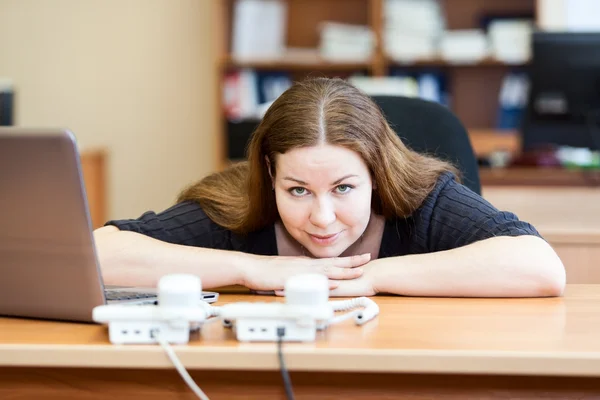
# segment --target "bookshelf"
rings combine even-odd
[[[275,58],[260,59],[252,58],[236,59],[231,56],[231,46],[234,0],[220,0],[217,7],[217,24],[221,29],[218,36],[219,48],[218,80],[222,89],[225,74],[231,71],[246,68],[262,71],[286,71],[295,80],[308,76],[347,76],[357,71],[373,77],[388,76],[393,68],[412,69],[434,68],[443,72],[447,78],[452,101],[451,108],[469,130],[476,153],[482,155],[498,149],[516,152],[519,148],[519,134],[513,131],[497,133],[494,129],[498,107],[498,96],[502,80],[507,73],[525,65],[509,65],[491,58],[472,64],[450,64],[441,59],[431,59],[405,63],[396,62],[386,55],[382,41],[384,28],[384,0],[287,0],[286,48],[304,50],[286,52]],[[366,62],[330,62],[320,57],[317,50],[319,43],[318,26],[325,21],[329,21],[370,26],[374,34],[375,44],[373,56]],[[536,21],[538,2],[534,0],[439,0],[447,28],[451,30],[480,28],[483,16],[528,15]],[[221,106],[217,125],[221,128],[217,152],[222,156],[216,169],[222,168],[229,163],[227,156],[227,122],[225,112]],[[218,104],[223,104],[222,90],[218,94]]]

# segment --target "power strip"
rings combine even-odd
[[[317,331],[344,320],[353,317],[357,325],[361,325],[371,320],[380,312],[376,303],[365,297],[346,300],[328,302],[329,291],[328,280],[325,276],[312,274],[292,277],[285,284],[285,303],[233,303],[221,307],[219,314],[225,326],[233,328],[239,341],[248,342],[294,341],[305,342],[315,340]],[[340,317],[334,317],[336,311],[352,311]]]
[[[107,323],[109,328],[109,340],[115,344],[145,344],[158,343],[156,336],[160,333],[161,338],[170,343],[184,344],[189,342],[191,326],[199,327],[207,318],[206,308],[201,306],[195,307],[161,307],[153,305],[105,305],[94,308],[93,313],[93,320],[100,323]]]
[[[235,303],[222,306],[220,316],[225,326],[234,328],[238,341],[278,341],[280,337],[284,341],[314,341],[319,324],[332,319],[334,315],[333,309],[326,305],[318,307],[298,306],[281,303]],[[282,328],[286,334],[278,334]]]
[[[158,336],[166,343],[184,344],[189,342],[190,331],[199,328],[209,318],[218,314],[218,307],[213,307],[201,299],[202,288],[200,279],[196,276],[184,274],[171,274],[161,278],[157,287],[158,297],[158,304],[140,305],[116,304],[96,306],[93,310],[92,317],[95,322],[108,324],[110,342],[116,344],[148,344],[159,343]]]

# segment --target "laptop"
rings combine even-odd
[[[0,127],[0,315],[7,316],[85,322],[92,322],[92,309],[98,305],[118,303],[125,303],[133,305],[157,303],[156,288],[105,287],[98,262],[78,150],[73,133],[67,130],[33,129],[10,127]],[[212,303],[218,300],[218,292],[202,292],[202,300]]]

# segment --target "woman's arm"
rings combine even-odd
[[[563,264],[549,244],[537,236],[524,235],[516,237],[494,237],[454,249],[430,253],[393,257],[375,260],[367,265],[363,277],[355,281],[341,282],[339,287],[332,292],[332,296],[351,296],[372,295],[378,292],[411,296],[468,297],[538,297],[562,295],[566,279]]]
[[[168,243],[136,232],[122,231],[113,226],[106,226],[95,230],[94,235],[103,277],[105,284],[148,287],[155,287],[161,276],[174,273],[187,273],[199,276],[205,289],[238,284],[257,290],[282,290],[286,280],[293,275],[303,273],[321,273],[331,279],[330,288],[338,287],[337,280],[355,279],[361,276],[363,272],[359,267],[370,260],[370,255],[324,259],[316,259],[301,257],[262,256],[227,250],[222,250]]]
[[[113,226],[105,226],[94,231],[94,235],[98,256],[102,271],[104,282],[110,285],[117,285],[155,287],[161,276],[172,273],[186,273],[195,274],[201,277],[203,288],[209,288],[239,284],[243,284],[243,268],[247,263],[248,255],[232,251],[208,249],[190,246],[179,245],[165,242],[136,232],[122,231]]]
[[[425,296],[512,297],[555,296],[562,294],[566,279],[563,265],[556,253],[531,224],[521,220],[513,213],[499,210],[483,198],[445,175],[413,218],[411,255],[387,260],[377,260],[372,269],[374,276],[373,283],[377,291]]]

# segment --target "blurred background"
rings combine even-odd
[[[423,99],[440,105],[456,115],[464,127],[475,157],[482,195],[499,208],[506,209],[535,224],[570,266],[568,278],[588,282],[600,278],[593,266],[600,252],[600,0],[60,0],[0,0],[0,125],[70,128],[77,136],[94,226],[114,218],[135,218],[148,209],[159,211],[172,205],[180,189],[244,156],[245,144],[268,105],[294,82],[309,76],[335,76],[347,79],[369,94]]]

